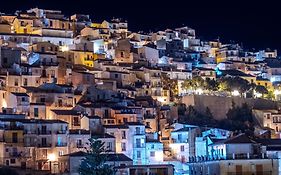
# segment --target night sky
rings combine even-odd
[[[0,5],[0,12],[12,13],[17,9],[21,9],[25,10],[34,7],[62,10],[65,14],[70,15],[74,13],[82,13],[91,15],[91,18],[95,20],[109,19],[112,17],[121,17],[128,20],[129,24],[129,29],[133,31],[137,31],[141,30],[146,31],[150,30],[154,31],[186,25],[196,29],[198,36],[203,39],[215,39],[219,37],[223,41],[235,41],[242,44],[246,48],[269,48],[281,50],[281,10],[277,0],[267,0],[262,3],[250,0],[227,0],[223,1],[219,0],[172,0],[168,1],[152,0],[134,0],[128,1],[116,0],[112,1],[102,0],[7,0],[4,5]]]

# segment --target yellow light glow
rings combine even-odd
[[[61,46],[60,48],[62,52],[64,52],[69,51],[69,47],[65,45],[66,46]]]
[[[50,162],[51,160],[51,162],[56,160],[56,155],[53,153],[47,155],[49,156],[47,157]]]
[[[233,92],[232,90],[232,95],[235,96],[239,96],[240,94],[238,90],[234,90]]]
[[[198,93],[199,95],[203,94],[203,90],[200,88],[199,88],[195,91],[197,95]]]
[[[279,90],[274,90],[274,95],[280,95],[281,93],[281,91]]]
[[[257,98],[261,98],[262,96],[262,94],[257,92],[254,92],[254,94]]]
[[[7,108],[7,103],[5,99],[3,99],[2,103],[2,107],[5,108]]]

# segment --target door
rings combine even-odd
[[[18,138],[17,133],[12,133],[12,143],[18,143]]]
[[[256,165],[256,175],[263,175],[263,165]]]
[[[242,165],[236,165],[236,175],[242,175]]]

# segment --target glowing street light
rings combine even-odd
[[[238,90],[234,90],[233,92],[232,90],[232,96],[239,96],[240,94]]]
[[[62,52],[64,52],[69,51],[69,47],[65,45],[64,46],[60,46],[62,47],[60,48]]]
[[[56,159],[56,157],[54,153],[51,153],[50,155],[49,153],[47,159],[50,161],[55,161]]]
[[[196,91],[196,94],[200,95],[203,94],[203,90],[201,88],[197,88],[199,89],[196,89],[195,93]]]
[[[49,154],[48,154],[47,158],[49,162],[50,170],[51,174],[52,172],[52,162],[56,160],[56,155],[53,153]]]

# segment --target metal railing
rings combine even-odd
[[[227,175],[272,175],[273,174],[272,171],[262,171],[250,172],[246,171],[248,172],[242,171],[244,172],[228,172]]]

